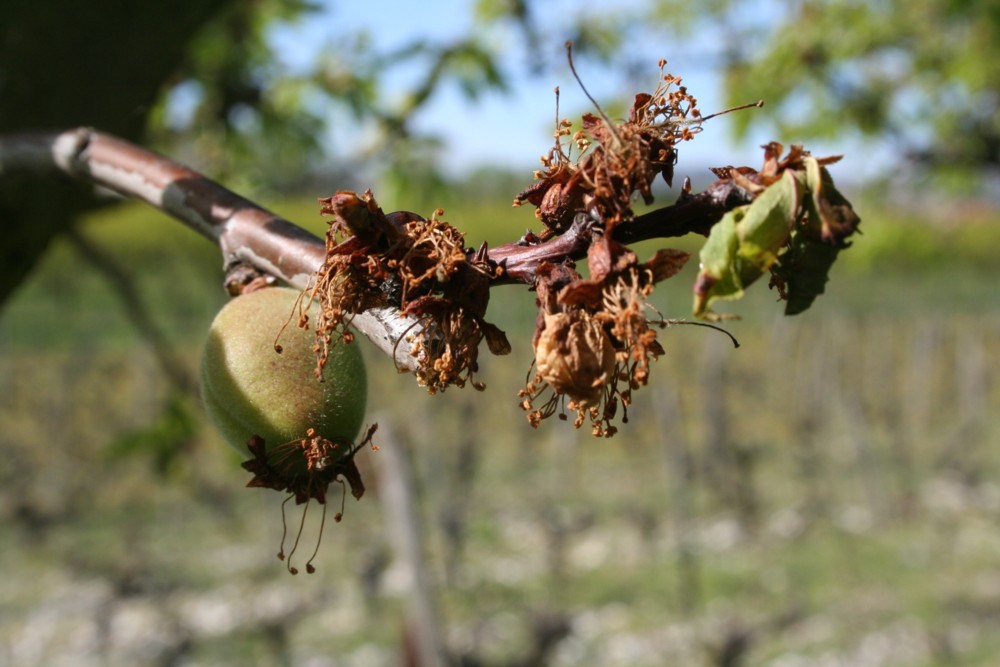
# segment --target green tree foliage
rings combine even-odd
[[[270,35],[275,26],[306,19],[318,8],[306,0],[259,0],[245,3],[229,3],[194,38],[166,84],[149,118],[149,140],[167,153],[193,155],[201,168],[235,185],[258,184],[273,178],[273,187],[280,188],[301,177],[310,156],[315,156],[321,141],[321,123],[316,114],[309,111],[303,83],[289,73],[272,46]],[[183,112],[172,111],[182,99]]]
[[[783,136],[796,138],[831,137],[852,131],[891,139],[902,155],[929,167],[969,173],[1000,166],[1000,4],[994,0],[820,0],[786,3],[757,2],[752,4],[723,0],[701,3],[653,0],[653,14],[664,25],[683,28],[693,34],[705,30],[721,32],[725,92],[731,104],[762,97],[770,107],[767,114],[744,114],[733,117],[741,133],[752,123],[777,120]]]
[[[336,3],[325,9],[296,0],[274,0],[229,7],[195,42],[169,93],[163,97],[154,117],[157,143],[174,151],[186,148],[196,155],[202,168],[218,176],[281,190],[299,183],[332,156],[351,165],[353,173],[371,161],[397,163],[411,169],[416,159],[424,172],[437,162],[437,141],[414,130],[413,118],[444,85],[454,85],[471,101],[489,91],[505,90],[509,76],[499,68],[496,51],[477,29],[453,40],[435,40],[417,32],[406,42],[387,44],[365,31],[340,31],[333,19],[353,9]],[[308,62],[290,62],[273,39],[276,27],[302,29],[310,22],[329,22],[321,43],[313,46]],[[372,136],[360,154],[347,154],[329,141],[331,129],[348,136]],[[169,110],[178,97],[186,98],[186,112],[171,114]],[[417,72],[401,87],[387,82],[399,80],[398,72]],[[352,129],[330,127],[339,120],[347,120]]]

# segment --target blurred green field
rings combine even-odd
[[[515,346],[510,358],[483,360],[484,395],[465,389],[430,397],[370,349],[370,418],[411,459],[430,582],[448,645],[489,665],[524,664],[542,628],[565,622],[570,633],[546,654],[553,665],[995,665],[1000,657],[1000,366],[1000,213],[969,207],[901,213],[861,202],[862,234],[835,269],[827,291],[806,314],[787,320],[764,285],[730,308],[745,317],[728,327],[743,346],[734,351],[722,335],[697,327],[671,327],[660,336],[666,350],[616,438],[598,441],[555,420],[532,431],[515,399],[529,367],[534,295],[514,286],[496,289],[490,309]],[[104,277],[62,241],[0,314],[0,438],[6,458],[0,469],[0,568],[0,665],[396,665],[412,588],[390,538],[378,451],[360,455],[371,491],[325,532],[316,575],[291,577],[274,557],[281,532],[279,495],[243,487],[248,477],[204,422],[195,394],[172,387]],[[218,251],[203,239],[153,211],[130,203],[89,219],[82,233],[122,265],[189,378],[195,375],[202,334],[224,298]],[[470,206],[466,196],[440,203],[471,244],[509,240],[533,224],[530,210],[512,211],[503,198]],[[689,315],[695,263],[654,294],[654,304],[669,318]],[[271,201],[273,209],[320,234],[323,226],[312,200]]]

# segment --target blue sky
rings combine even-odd
[[[463,97],[456,87],[446,87],[438,92],[415,119],[416,126],[441,137],[446,142],[447,168],[462,169],[479,164],[496,164],[530,172],[538,166],[538,157],[550,148],[554,113],[554,86],[561,87],[561,115],[574,118],[591,106],[559,56],[563,51],[562,17],[593,11],[594,3],[577,0],[554,0],[535,4],[538,21],[547,31],[545,48],[552,49],[552,61],[561,64],[537,76],[529,75],[514,32],[503,24],[481,31],[482,38],[501,46],[503,68],[512,75],[508,93],[490,93],[473,103]],[[309,20],[275,30],[274,40],[282,57],[291,63],[308,61],[321,48],[336,48],[336,38],[362,29],[369,32],[382,51],[403,45],[419,36],[442,43],[466,35],[472,29],[474,0],[425,0],[417,4],[388,0],[367,0],[362,3],[327,0],[321,13],[309,16]],[[719,75],[714,65],[724,45],[711,34],[700,33],[698,41],[685,43],[663,30],[640,25],[636,34],[627,36],[632,60],[649,65],[642,79],[623,80],[621,74],[590,60],[577,61],[577,69],[593,96],[603,104],[629,100],[634,93],[656,86],[659,58],[667,58],[669,71],[684,76],[684,83],[697,96],[701,110],[706,114],[723,108]],[[755,126],[750,136],[734,143],[729,118],[723,117],[707,122],[701,135],[681,148],[678,176],[709,165],[732,164],[759,165],[762,154],[758,146],[776,137],[767,127]],[[339,145],[365,141],[355,121],[343,117],[329,140]],[[849,149],[842,141],[835,149],[812,142],[806,146],[818,155]],[[615,4],[616,11],[631,11],[645,4],[640,0],[622,0]],[[773,3],[764,0],[752,4],[758,20],[762,12],[773,11]],[[768,114],[766,107],[741,113]],[[409,72],[400,70],[394,76],[404,78]]]

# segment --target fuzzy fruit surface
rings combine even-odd
[[[278,333],[293,311],[299,292],[288,288],[271,287],[238,296],[224,306],[211,325],[201,364],[202,399],[213,423],[228,442],[242,453],[249,455],[246,442],[253,434],[263,438],[269,453],[276,447],[305,437],[308,429],[340,446],[346,455],[361,428],[366,402],[367,383],[364,364],[357,344],[340,343],[331,349],[321,383],[315,376],[316,361],[313,332],[297,327],[292,320],[278,340],[283,352],[275,352],[274,345]],[[305,460],[295,457],[284,462],[293,467],[292,474],[305,472]]]

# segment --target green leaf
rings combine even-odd
[[[749,205],[729,211],[712,229],[709,238],[700,253],[701,267],[696,283],[693,313],[696,317],[712,320],[727,318],[710,310],[713,303],[720,300],[734,300],[742,298],[745,288],[757,280],[776,263],[788,241],[799,206],[800,187],[792,173],[788,170],[780,179],[766,189]]]
[[[784,284],[783,296],[786,300],[785,315],[795,315],[807,310],[812,304],[816,297],[824,292],[830,269],[840,250],[837,246],[807,238],[802,234],[795,234],[789,251],[780,264],[772,270],[777,281],[781,280]]]
[[[737,231],[737,226],[744,216],[749,206],[743,206],[727,212],[719,222],[714,225],[708,238],[700,253],[701,268],[695,284],[694,316],[718,320],[718,316],[709,310],[710,305],[720,299],[725,300],[738,299],[743,296],[743,283],[734,267],[738,259],[737,254],[739,242]]]
[[[846,239],[855,232],[860,221],[847,199],[836,189],[828,172],[815,158],[807,157],[803,160],[806,169],[798,174],[798,181],[805,186],[806,194],[803,198],[803,217],[793,228],[788,249],[771,269],[773,285],[777,286],[783,298],[787,300],[785,315],[795,315],[807,310],[818,296],[824,292],[830,270],[840,251],[849,245]]]
[[[799,204],[799,186],[791,170],[784,172],[781,178],[758,195],[751,204],[745,218],[738,227],[740,241],[739,254],[760,269],[761,273],[769,268],[777,259],[779,253],[789,237]]]

